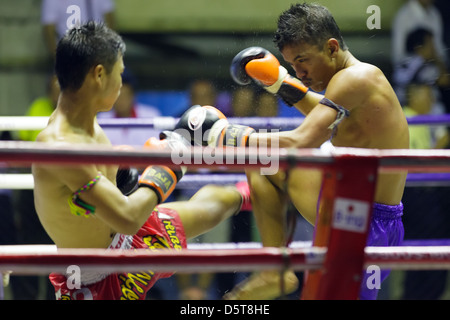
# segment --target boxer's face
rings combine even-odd
[[[323,91],[327,86],[334,73],[335,67],[335,63],[330,55],[330,51],[325,45],[323,50],[315,45],[306,44],[306,43],[304,44],[298,44],[286,46],[281,53],[285,61],[291,65],[295,72],[297,78],[301,80],[304,84],[306,86],[317,92]]]

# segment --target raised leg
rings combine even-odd
[[[159,206],[166,207],[176,210],[179,214],[184,227],[187,239],[193,238],[209,231],[226,219],[239,212],[242,201],[242,197],[235,186],[225,186],[207,185],[203,187],[190,199],[186,201],[181,201],[165,203]]]

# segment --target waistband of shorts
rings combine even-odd
[[[376,219],[398,219],[402,217],[403,213],[403,204],[401,201],[400,204],[396,205],[388,205],[384,204],[376,203],[373,204],[373,210],[372,217]]]
[[[109,249],[122,249],[126,250],[131,248],[133,239],[133,236],[129,235],[119,234],[121,233],[116,233],[108,248]]]
[[[125,235],[117,233],[114,237],[109,246],[106,250],[117,249],[122,250],[126,250],[132,248],[132,243],[133,237],[130,235]],[[81,270],[80,280],[82,285],[87,286],[98,282],[104,279],[112,273],[94,272],[84,272]]]

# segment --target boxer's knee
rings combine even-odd
[[[257,171],[253,171],[251,172],[247,172],[248,181],[251,192],[252,201],[259,201],[259,199],[264,199],[268,196],[268,192],[274,190],[281,192],[285,189],[285,173],[281,171],[276,174],[272,175],[262,175]]]
[[[215,207],[219,210],[224,208],[228,208],[234,206],[239,206],[242,200],[239,193],[234,186],[206,185],[201,188],[191,199],[191,201],[196,201],[200,202],[204,205],[210,207]]]

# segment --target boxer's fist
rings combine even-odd
[[[139,187],[149,187],[154,191],[158,197],[158,202],[160,203],[166,200],[174,190],[177,183],[183,176],[186,170],[185,166],[178,169],[174,169],[164,166],[153,165],[146,168],[139,179]],[[165,131],[161,133],[161,141],[154,137],[147,140],[144,145],[144,148],[156,150],[168,150],[175,151],[190,147],[189,143],[181,136],[175,132]]]
[[[119,189],[122,193],[123,194],[127,196],[134,192],[137,188],[138,187],[139,173],[137,169],[132,167],[122,167],[118,169],[116,176],[116,184]]]
[[[252,79],[270,93],[277,95],[290,106],[294,105],[304,97],[308,89],[301,81],[289,75],[287,71],[279,62],[277,58],[266,49],[259,47],[249,47],[238,53],[233,59],[231,64],[230,71],[233,80],[239,84],[244,85],[249,84]]]
[[[145,148],[157,150],[166,150],[170,151],[174,153],[179,153],[185,151],[190,147],[190,143],[184,137],[179,134],[175,132],[169,131],[164,131],[160,133],[160,139],[152,137],[145,142],[144,147]],[[173,170],[178,182],[181,179],[186,171],[186,167],[182,166]]]
[[[195,105],[187,110],[181,117],[175,128],[176,132],[185,137],[194,146],[207,146],[214,147],[229,146],[233,147],[246,146],[248,142],[248,138],[255,130],[247,126],[229,124],[224,114],[219,110],[211,106],[205,106]]]
[[[210,106],[205,106],[195,105],[190,108],[181,116],[179,121],[175,127],[175,131],[183,136],[194,146],[207,146],[215,143],[212,141],[208,141],[208,136],[212,134],[212,131],[221,131],[228,123],[225,115],[219,110]]]
[[[161,166],[153,165],[146,168],[142,174],[139,179],[139,187],[148,187],[154,191],[158,198],[158,204],[163,202],[170,196],[179,180],[177,176],[174,171],[170,168],[166,166]]]
[[[130,194],[135,191],[138,187],[139,172],[136,168],[125,166],[119,166],[116,176],[116,185],[121,192],[126,196]],[[118,150],[127,150],[129,151],[135,149],[131,146],[127,145],[118,145],[113,147],[113,149]]]

